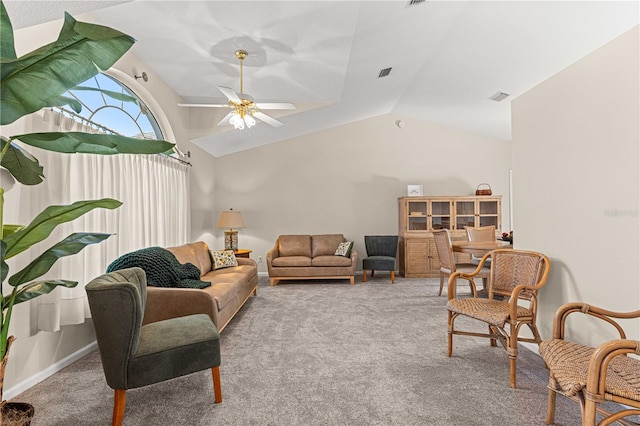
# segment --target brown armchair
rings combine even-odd
[[[625,313],[611,311],[583,303],[574,302],[563,305],[556,312],[553,325],[553,338],[542,342],[540,346],[540,353],[549,369],[548,406],[546,424],[554,424],[556,400],[557,392],[579,402],[581,407],[583,426],[596,425],[596,411],[605,416],[598,425],[607,425],[631,415],[640,415],[640,360],[625,355],[630,354],[640,355],[640,341],[627,338],[624,331],[616,319],[640,318],[640,310]],[[572,313],[580,313],[605,321],[614,327],[620,338],[606,342],[594,348],[566,340],[565,335],[565,322]],[[609,412],[597,405],[606,401],[627,405],[617,412]]]
[[[475,290],[473,297],[457,298],[455,280],[461,278],[470,280],[470,284],[475,286],[472,278],[481,272],[480,266],[472,273],[455,272],[449,277],[447,310],[448,316],[448,357],[452,355],[453,335],[463,335],[489,338],[492,346],[496,346],[496,341],[500,341],[510,359],[510,387],[516,388],[516,361],[518,352],[517,341],[541,343],[541,339],[536,325],[537,311],[537,294],[547,281],[550,265],[548,257],[539,253],[521,250],[499,249],[487,253],[480,261],[481,266],[491,257],[490,273],[487,289],[487,298],[477,298]],[[466,316],[488,324],[488,334],[455,329],[455,320],[460,316]],[[522,325],[527,325],[533,334],[533,338],[520,336]]]

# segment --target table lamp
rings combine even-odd
[[[228,211],[222,211],[216,226],[218,228],[230,228],[225,231],[225,249],[238,250],[238,231],[232,228],[244,228],[245,226],[241,213],[232,209]]]

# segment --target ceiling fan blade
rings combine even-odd
[[[196,104],[182,103],[178,103],[178,106],[185,107],[201,107],[212,108],[229,107],[229,105],[227,104]]]
[[[291,103],[280,102],[276,103],[257,103],[255,104],[257,108],[262,109],[296,109],[296,107]]]
[[[223,125],[230,124],[229,122],[232,115],[234,111],[231,111],[221,120],[216,124],[219,125]]]
[[[242,103],[241,99],[239,97],[233,89],[227,87],[221,86],[217,86],[218,90],[224,94],[230,101],[237,103]]]
[[[279,127],[285,124],[259,111],[257,111],[253,113],[254,117],[274,127]]]

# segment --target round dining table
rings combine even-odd
[[[513,245],[509,241],[495,240],[490,241],[452,241],[452,247],[454,252],[473,254],[480,257],[490,251],[497,249],[513,249]]]

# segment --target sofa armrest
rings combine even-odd
[[[358,260],[357,252],[354,250],[351,251],[351,256],[350,256],[352,263],[352,269],[355,275],[356,268],[357,264],[357,258]]]
[[[251,265],[256,267],[257,269],[257,265],[256,261],[250,258],[238,258],[240,257],[236,258],[236,259],[239,266],[242,265]]]
[[[143,325],[163,320],[195,314],[208,314],[215,325],[217,313],[214,297],[199,289],[171,288],[147,287],[147,298],[143,321]]]
[[[272,260],[277,257],[279,256],[278,246],[278,242],[276,241],[275,245],[268,251],[266,255],[265,260],[268,270],[269,275],[271,276],[272,264]]]

